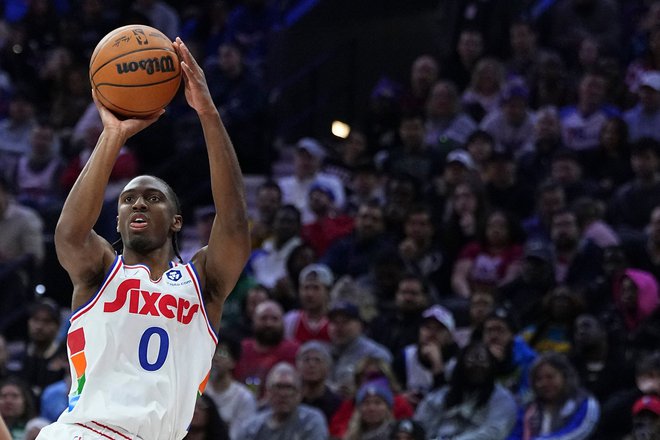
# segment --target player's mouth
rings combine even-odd
[[[136,215],[132,217],[130,222],[129,225],[130,228],[136,230],[140,230],[146,228],[148,225],[148,221],[146,216],[139,214],[141,215]]]

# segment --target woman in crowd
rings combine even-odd
[[[394,398],[386,379],[382,378],[362,384],[355,398],[356,408],[349,424],[348,432],[344,438],[346,440],[387,440],[390,433],[392,422],[394,419],[392,410],[393,406]]]
[[[594,430],[598,421],[600,412],[598,401],[581,387],[578,376],[573,367],[564,355],[556,353],[548,353],[539,357],[532,368],[530,374],[531,383],[535,398],[526,408],[523,418],[522,440],[549,439],[575,440],[588,439]]]
[[[23,440],[25,436],[27,423],[36,415],[34,397],[28,386],[22,380],[11,377],[4,381],[0,387],[0,417],[3,418],[11,434],[12,440]]]

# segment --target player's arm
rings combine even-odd
[[[114,258],[114,251],[107,241],[95,233],[92,229],[100,214],[103,203],[105,190],[116,159],[122,146],[128,138],[157,120],[162,112],[149,119],[129,119],[120,121],[96,99],[94,92],[92,93],[103,123],[104,128],[90,157],[74,184],[65,201],[55,231],[55,242],[58,259],[71,278],[74,285],[74,291],[84,293],[87,287],[94,288],[99,276],[103,274]]]
[[[197,266],[204,289],[207,311],[212,323],[218,324],[224,300],[233,288],[244,267],[250,251],[250,245],[247,212],[241,172],[232,144],[209,92],[204,73],[182,41],[178,37],[174,45],[181,59],[186,98],[190,106],[196,110],[203,129],[209,160],[212,191],[216,214],[212,228],[208,246],[196,254],[193,261]]]

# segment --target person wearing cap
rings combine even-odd
[[[460,353],[448,384],[427,394],[417,408],[414,417],[424,428],[428,439],[471,440],[475,439],[504,440],[508,437],[516,421],[517,406],[510,392],[495,382],[494,361],[487,348],[481,341],[475,341],[466,346]]]
[[[331,270],[324,264],[313,263],[304,267],[300,273],[299,280],[298,296],[300,308],[288,311],[284,317],[284,337],[302,344],[308,341],[315,340],[326,342],[331,341],[328,332],[328,314],[330,302],[330,291],[334,283],[334,277]]]
[[[425,432],[422,426],[416,421],[409,419],[404,419],[394,423],[391,429],[389,440],[425,440],[426,438]]]
[[[480,124],[480,128],[491,134],[496,142],[502,147],[513,154],[519,153],[526,142],[533,137],[534,127],[534,117],[528,105],[529,91],[523,79],[519,77],[514,77],[505,83],[500,95],[499,107],[486,114]]]
[[[406,395],[411,405],[416,406],[427,393],[444,385],[454,365],[459,349],[453,338],[453,333],[455,329],[455,321],[451,312],[440,305],[434,305],[423,311],[416,342],[406,346],[395,358],[393,365],[393,369],[398,379],[407,391]]]
[[[355,304],[345,301],[339,301],[333,305],[328,315],[330,323],[328,328],[333,355],[335,362],[331,376],[331,383],[337,389],[348,381],[352,380],[352,372],[359,361],[363,358],[368,356],[377,358],[388,362],[392,362],[392,354],[388,349],[364,334],[364,324],[359,309]]]
[[[635,384],[625,389],[613,393],[601,402],[601,409],[602,415],[599,421],[598,426],[593,438],[601,440],[619,440],[632,431],[633,425],[631,410],[636,401],[646,395],[660,396],[660,351],[656,349],[650,352],[640,353],[635,360]]]
[[[286,362],[279,362],[271,368],[265,382],[266,394],[266,408],[244,422],[236,438],[242,440],[306,439],[323,440],[328,440],[329,436],[327,424],[323,415],[319,410],[301,403],[302,397],[302,382],[299,374],[291,364]]]
[[[511,392],[520,404],[527,402],[530,398],[529,372],[532,364],[537,356],[536,352],[517,334],[519,327],[517,319],[510,310],[503,307],[497,307],[483,320],[481,339],[488,349],[494,360],[494,370],[496,381]]]
[[[293,168],[293,174],[281,177],[277,181],[282,191],[283,204],[293,204],[301,211],[303,225],[313,221],[314,215],[309,206],[309,191],[313,184],[318,183],[330,188],[334,196],[335,205],[339,210],[343,209],[345,202],[345,191],[341,180],[335,175],[329,174],[322,171],[322,163],[327,154],[326,150],[317,139],[309,137],[303,137],[295,145]]]
[[[522,328],[537,322],[540,317],[543,297],[556,286],[554,267],[554,252],[551,245],[544,240],[532,239],[525,243],[520,273],[513,280],[498,287],[495,291],[495,297],[498,302],[515,313]]]
[[[654,440],[660,437],[660,397],[653,395],[645,395],[638,399],[632,407],[633,427],[629,440]]]
[[[380,379],[375,379],[362,385],[358,391],[355,398],[356,409],[351,420],[347,433],[343,438],[346,440],[388,440],[389,435],[394,417],[392,410],[394,402],[394,396],[386,380]]]
[[[329,346],[322,342],[312,340],[301,345],[296,356],[296,368],[300,375],[302,383],[302,403],[318,409],[323,413],[328,423],[341,405],[342,401],[341,397],[328,386],[330,373],[333,365],[333,361]]]
[[[337,210],[335,206],[335,195],[329,187],[321,183],[315,183],[310,187],[309,198],[309,206],[314,215],[314,220],[307,224],[303,225],[302,234],[303,239],[313,247],[317,256],[322,256],[331,244],[340,238],[350,234],[354,228],[354,218],[344,214]]]
[[[628,141],[634,142],[644,137],[648,137],[660,141],[660,71],[647,71],[642,74],[639,86],[637,90],[638,102],[634,107],[626,111],[623,115],[623,119],[626,123],[628,127]]]

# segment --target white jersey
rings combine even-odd
[[[180,265],[176,263],[157,280],[151,280],[149,268],[143,265],[131,266],[124,265],[122,256],[117,256],[97,294],[85,305],[73,313],[67,339],[72,378],[68,409],[59,417],[58,422],[78,424],[96,423],[102,426],[118,427],[135,437],[145,440],[178,440],[185,436],[193,415],[196,398],[206,385],[217,340],[204,309],[198,277],[192,264]]]

